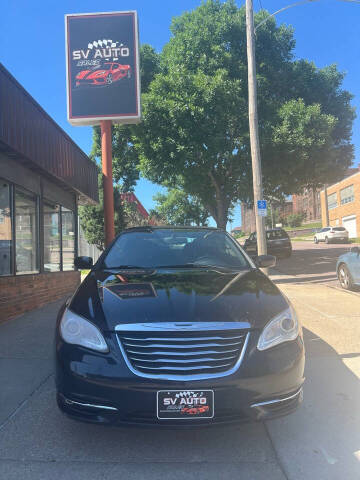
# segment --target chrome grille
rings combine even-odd
[[[231,322],[232,328],[226,330],[226,323],[208,325],[206,329],[200,324],[194,324],[182,327],[178,324],[172,324],[173,328],[167,328],[167,324],[161,327],[160,324],[147,324],[143,331],[137,327],[135,331],[125,330],[121,325],[121,331],[117,332],[118,341],[126,362],[131,370],[138,375],[151,378],[182,379],[198,379],[222,376],[231,374],[239,367],[247,338],[248,332],[243,329],[235,328],[235,322]]]

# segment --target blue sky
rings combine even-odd
[[[92,127],[73,127],[68,124],[66,116],[65,56],[64,37],[64,14],[69,13],[78,13],[119,10],[137,10],[139,15],[140,42],[152,44],[159,52],[170,37],[169,27],[172,17],[195,8],[200,4],[200,0],[127,0],[119,1],[109,0],[101,5],[95,0],[62,0],[58,2],[47,0],[2,0],[0,4],[0,16],[1,20],[0,41],[1,49],[0,60],[22,85],[74,140],[87,154],[91,150]],[[297,57],[313,60],[319,68],[335,62],[339,69],[346,72],[344,87],[355,95],[353,104],[360,112],[360,54],[359,43],[360,4],[342,2],[334,0],[322,0],[317,3],[311,3],[296,7],[278,15],[277,22],[291,24],[295,30],[296,48],[295,53]],[[142,179],[136,189],[137,196],[147,209],[153,207],[152,196],[162,188]],[[294,0],[254,0],[255,11],[262,7],[273,13]],[[355,121],[353,139],[356,151],[355,165],[360,162],[360,118]],[[239,206],[236,208],[233,225],[241,223]],[[236,1],[239,6],[244,2]]]

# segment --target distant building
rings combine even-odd
[[[293,207],[293,214],[304,214],[304,221],[312,222],[320,221],[321,219],[320,189],[315,189],[305,188],[301,194],[292,195]]]
[[[330,226],[343,226],[348,230],[350,238],[360,237],[360,168],[349,170],[355,172],[341,181],[327,187],[327,200]],[[327,226],[326,214],[325,193],[323,189],[320,194],[321,200],[322,222],[323,227]]]
[[[249,205],[245,203],[241,203],[241,209],[242,225],[241,229],[246,233],[248,233],[256,231],[256,226],[255,211],[254,207]],[[285,217],[289,215],[293,212],[293,204],[291,200],[287,200],[283,203],[275,202],[271,205],[268,201],[268,213],[271,214],[271,208],[276,209],[280,211],[280,216]]]

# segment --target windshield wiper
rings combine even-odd
[[[105,267],[105,269],[118,270],[125,270],[129,269],[142,270],[149,270],[149,269],[153,270],[155,268],[153,267],[148,267],[133,265],[119,265],[117,266],[113,266]]]
[[[233,267],[220,265],[210,264],[209,264],[188,263],[184,264],[178,264],[164,265],[160,265],[153,268],[160,269],[164,269],[168,268],[169,269],[173,268],[174,269],[189,268],[212,269],[216,269],[233,270],[244,269],[241,267]]]

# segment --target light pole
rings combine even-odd
[[[266,241],[265,218],[259,215],[257,202],[263,199],[263,194],[260,151],[258,127],[257,100],[256,68],[255,57],[255,33],[257,29],[271,18],[280,13],[286,10],[303,4],[316,2],[321,0],[302,0],[286,6],[269,15],[254,28],[253,0],[246,0],[246,24],[247,46],[248,74],[249,127],[253,178],[254,206],[256,221],[258,255],[267,254],[267,248]],[[360,0],[337,0],[350,3],[360,3]],[[328,208],[326,208],[327,221],[328,223]],[[325,196],[327,194],[325,186]],[[327,202],[327,196],[324,201]]]
[[[267,255],[267,250],[265,224],[265,217],[259,215],[258,206],[258,201],[263,200],[263,193],[260,149],[258,129],[257,96],[256,71],[255,54],[255,38],[253,11],[253,0],[246,0],[246,23],[247,45],[248,75],[248,93],[249,115],[249,124],[250,140],[252,163],[254,202],[257,238],[257,249],[258,255]]]

